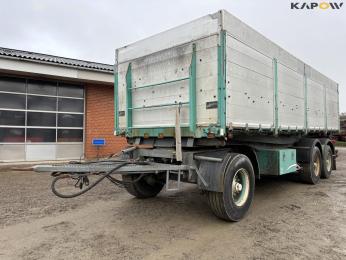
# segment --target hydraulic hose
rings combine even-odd
[[[98,184],[104,179],[108,177],[110,177],[110,175],[120,168],[129,163],[127,162],[125,162],[118,165],[112,169],[102,176],[96,181],[85,189],[77,193],[72,194],[70,195],[66,195],[62,194],[56,190],[55,185],[58,180],[66,178],[70,178],[70,176],[68,175],[59,175],[53,179],[51,186],[52,192],[57,196],[61,198],[73,198],[81,195],[85,193],[93,188]]]

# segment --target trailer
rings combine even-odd
[[[53,192],[60,197],[73,197],[84,193],[105,178],[117,185],[123,186],[129,193],[138,198],[155,197],[165,186],[167,191],[180,189],[182,182],[195,183],[205,194],[212,211],[218,217],[228,221],[237,221],[243,218],[250,207],[254,196],[255,180],[267,175],[275,176],[288,175],[310,184],[317,184],[321,178],[329,178],[336,165],[336,150],[329,137],[339,130],[338,84],[289,53],[226,11],[222,10],[118,49],[115,56],[115,82],[114,87],[115,135],[126,136],[129,147],[117,156],[106,160],[62,165],[37,165],[34,170],[52,172],[54,179],[52,185]],[[68,195],[60,193],[56,188],[56,182],[71,178],[75,181],[74,186],[81,191]],[[93,184],[89,184],[89,175],[100,175],[99,179]],[[115,174],[121,175],[121,179],[114,178]]]

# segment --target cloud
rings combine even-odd
[[[188,0],[133,0],[121,1],[101,0],[97,1],[85,0],[39,0],[2,0],[0,12],[0,46],[26,50],[101,62],[114,63],[114,52],[116,48],[178,25],[220,9],[226,9],[257,30],[293,54],[336,81],[340,83],[340,111],[346,111],[346,67],[344,62],[346,57],[345,47],[346,43],[346,5],[339,11],[325,10],[290,10],[290,1],[264,0],[260,1],[226,0]]]

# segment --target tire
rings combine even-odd
[[[314,184],[314,185],[318,183],[320,179],[322,170],[322,158],[321,153],[318,147],[314,146],[312,149],[310,157],[310,163],[304,164],[303,165],[303,173],[301,177],[303,182],[310,184]]]
[[[333,153],[331,148],[328,144],[325,149],[325,150],[323,158],[323,165],[321,174],[321,178],[328,179],[330,176],[332,172],[333,157]]]
[[[220,218],[227,221],[239,221],[244,217],[251,205],[253,200],[255,183],[255,177],[253,167],[248,157],[242,154],[237,154],[231,154],[230,161],[224,172],[224,192],[216,192],[208,191],[207,196],[208,204],[215,215]]]
[[[161,191],[164,185],[163,181],[158,180],[157,175],[152,174],[154,175],[149,175],[143,177],[137,181],[134,181],[140,176],[138,175],[123,175],[122,178],[125,187],[126,191],[137,198],[142,199],[154,197]]]

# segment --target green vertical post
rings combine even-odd
[[[277,59],[275,58],[273,59],[274,77],[274,133],[277,137],[279,130],[279,116],[278,97],[278,70]]]
[[[126,94],[127,92],[126,104],[127,126],[127,130],[130,131],[131,131],[132,125],[132,74],[131,63],[129,63],[126,75]]]
[[[114,120],[115,118],[114,124],[114,128],[117,135],[119,134],[119,107],[118,90],[118,73],[115,69],[114,82]]]
[[[189,70],[189,78],[190,76],[189,83],[189,125],[190,131],[194,133],[196,129],[196,46],[194,43],[192,46],[192,53],[191,64]]]
[[[305,134],[309,133],[308,132],[308,115],[307,111],[308,107],[307,92],[307,78],[305,68],[305,64],[304,66],[304,122]]]
[[[226,122],[226,83],[226,49],[226,33],[223,29],[220,33],[220,43],[218,46],[218,119],[220,128],[225,134]]]

